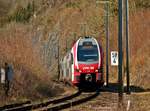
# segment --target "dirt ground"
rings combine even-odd
[[[65,111],[149,111],[150,109],[150,105],[149,107],[150,101],[150,92],[146,91],[137,92],[135,91],[136,92],[131,92],[131,94],[129,95],[125,93],[123,95],[123,100],[122,104],[120,101],[119,103],[118,94],[117,92],[105,91],[101,90],[99,96],[98,96],[95,98],[87,102],[77,106],[74,106],[64,110]]]

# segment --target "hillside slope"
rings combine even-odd
[[[37,0],[31,0],[15,0],[11,1],[7,0],[0,0],[0,15],[2,15],[0,18],[0,56],[0,61],[1,67],[5,61],[13,64],[15,71],[14,81],[11,96],[8,100],[19,100],[24,94],[24,98],[34,99],[38,98],[47,97],[51,97],[56,89],[51,89],[53,83],[51,82],[53,79],[57,79],[58,65],[58,44],[59,46],[60,58],[62,58],[65,54],[71,47],[73,42],[83,35],[91,35],[97,38],[101,43],[105,52],[105,39],[104,8],[104,4],[97,4],[91,0]],[[149,81],[150,77],[149,75],[150,69],[149,49],[150,43],[149,39],[150,17],[150,11],[149,4],[148,0],[138,0],[130,0],[130,49],[131,65],[130,69],[131,73],[131,84],[135,86],[140,87],[144,89],[150,89]],[[113,1],[115,2],[111,2],[110,9],[110,50],[117,50],[117,0]],[[117,82],[117,69],[110,66],[110,82]],[[0,95],[4,95],[2,89],[0,89]],[[7,102],[3,99],[2,103]],[[64,89],[60,88],[60,92]],[[17,90],[17,93],[14,92]]]

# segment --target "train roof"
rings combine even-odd
[[[79,44],[78,45],[80,46],[85,44],[96,45],[96,39],[92,37],[86,36],[84,37],[83,37],[79,40]]]

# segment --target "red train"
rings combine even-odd
[[[84,83],[84,87],[86,85],[93,84],[97,86],[102,86],[104,82],[103,77],[103,53],[101,45],[98,42],[95,38],[91,37],[83,37],[85,38],[80,38],[73,46],[72,48],[61,61],[60,64],[61,65],[60,72],[60,79],[64,81],[68,81],[72,84],[78,87],[82,86]]]

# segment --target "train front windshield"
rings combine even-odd
[[[83,45],[79,45],[78,47],[77,58],[79,62],[91,62],[89,63],[93,62],[97,62],[98,60],[98,50],[97,45],[87,44]]]

